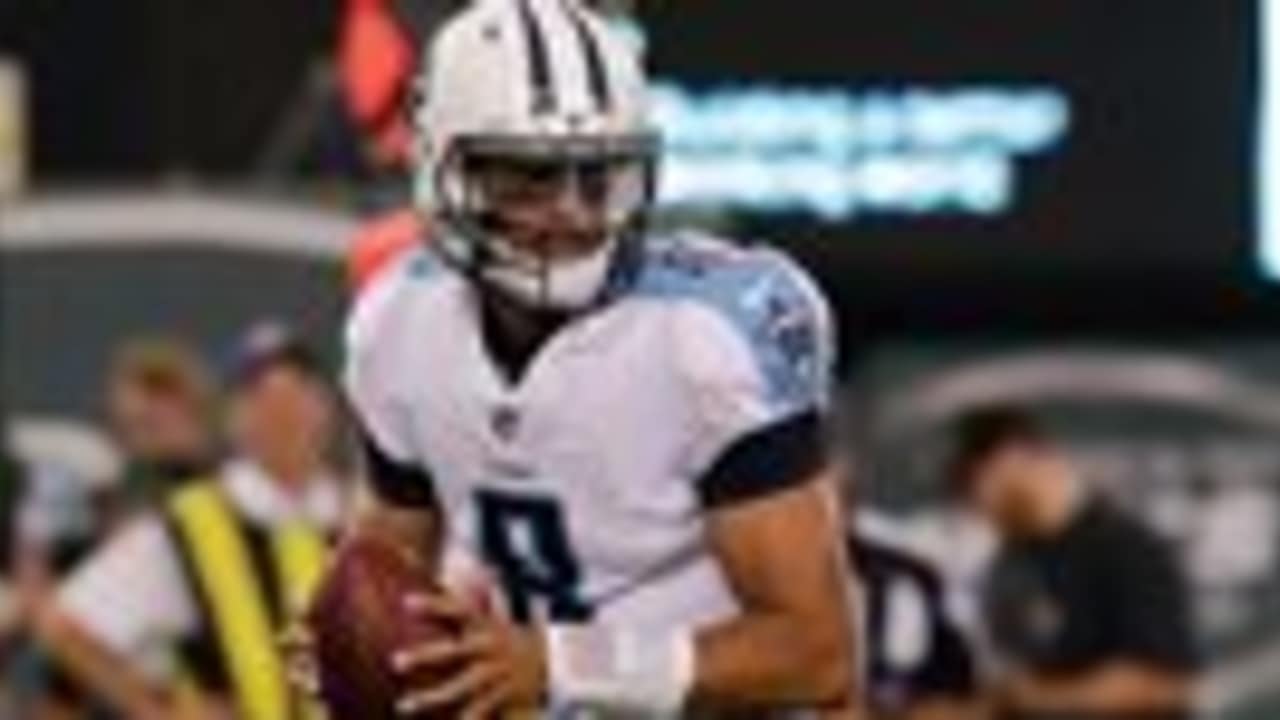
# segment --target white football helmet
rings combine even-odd
[[[425,58],[414,121],[417,133],[415,195],[420,208],[436,217],[446,230],[437,240],[444,257],[474,278],[526,304],[560,310],[581,309],[599,301],[628,276],[653,196],[658,141],[649,120],[646,81],[631,45],[580,0],[477,0],[439,30]],[[606,239],[589,255],[552,261],[520,249],[504,239],[500,224],[493,222],[496,193],[476,177],[486,161],[531,163],[535,168],[555,168],[555,177],[566,180],[564,192],[577,192],[603,215]]]

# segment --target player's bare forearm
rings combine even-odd
[[[984,703],[976,699],[956,699],[925,700],[914,704],[902,714],[902,720],[988,720],[995,716],[994,711]]]
[[[726,707],[793,705],[836,708],[851,707],[856,696],[854,634],[841,527],[832,501],[833,483],[824,478],[714,513],[711,525],[712,543],[743,610],[737,618],[698,634],[693,695],[695,703]]]
[[[1190,703],[1193,682],[1185,674],[1149,667],[1135,662],[1115,661],[1085,673],[1069,676],[1027,675],[1017,678],[1009,684],[1007,695],[1014,706],[1020,709],[1051,711],[1069,710],[1107,713],[1183,707]]]
[[[72,619],[59,610],[51,602],[34,611],[34,629],[41,642],[76,681],[117,712],[127,717],[139,720],[163,720],[170,717],[164,693],[147,680],[130,662],[111,651],[87,633]]]
[[[817,708],[813,714],[814,720],[871,720],[873,719],[856,697],[847,699],[836,705]],[[947,718],[947,720],[961,720],[958,718]]]
[[[799,617],[761,612],[744,615],[740,620],[703,632],[698,639],[696,661],[697,674],[693,694],[696,702],[727,708],[778,705],[824,705],[837,704],[852,695],[854,671],[843,644],[833,636],[840,628],[814,628]]]

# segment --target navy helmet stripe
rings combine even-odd
[[[547,45],[543,32],[529,4],[529,0],[519,0],[519,12],[529,53],[530,81],[533,93],[533,113],[544,114],[554,111],[556,104]]]
[[[611,91],[602,54],[590,28],[580,15],[570,7],[570,0],[562,0],[565,12],[570,19],[578,36],[585,57],[591,94],[602,111],[610,109],[612,102]]]

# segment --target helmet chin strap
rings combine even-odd
[[[516,262],[498,260],[487,264],[480,271],[483,279],[518,301],[535,308],[568,311],[584,309],[599,299],[609,278],[616,240],[610,239],[588,254],[574,259],[552,262],[541,259]]]

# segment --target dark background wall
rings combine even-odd
[[[1052,153],[1019,161],[1017,204],[1002,217],[864,215],[836,224],[805,216],[740,213],[730,223],[741,235],[780,241],[813,267],[840,309],[847,349],[854,351],[879,339],[922,335],[1153,334],[1268,333],[1280,322],[1280,300],[1257,269],[1254,172],[1257,98],[1257,2],[1137,0],[865,0],[816,0],[782,13],[772,2],[640,2],[654,69],[695,89],[744,82],[854,89],[955,88],[973,84],[1059,87],[1072,100],[1073,124],[1067,141]],[[308,67],[331,50],[338,30],[340,0],[119,0],[94,3],[0,0],[0,44],[27,60],[33,85],[36,182],[53,185],[95,178],[156,178],[175,172],[227,182],[245,176],[284,109],[296,97]]]
[[[922,217],[870,213],[836,224],[805,216],[747,213],[736,220],[744,235],[779,239],[815,267],[845,314],[847,331],[862,337],[939,334],[1269,332],[1280,319],[1280,304],[1258,269],[1255,222],[1259,3],[1206,0],[996,0],[949,2],[926,0],[818,0],[781,12],[771,3],[661,2],[643,4],[653,64],[661,74],[704,89],[744,83],[851,91],[1043,86],[1060,89],[1071,102],[1071,128],[1065,141],[1051,152],[1018,161],[1017,199],[1008,213],[991,218],[941,214]]]
[[[0,391],[10,412],[93,417],[98,413],[102,377],[114,346],[136,335],[171,334],[195,344],[215,363],[228,360],[233,342],[250,323],[270,317],[296,325],[335,364],[345,297],[339,265],[332,262],[188,248],[165,251],[149,247],[134,249],[110,248],[3,254],[0,273]]]
[[[41,0],[5,0],[0,7],[0,50],[16,53],[27,65],[32,93],[35,168],[40,178],[136,177],[174,171],[198,174],[233,175],[245,172],[288,103],[295,99],[307,68],[331,48],[338,18],[339,0],[113,0],[109,2],[45,2]]]

